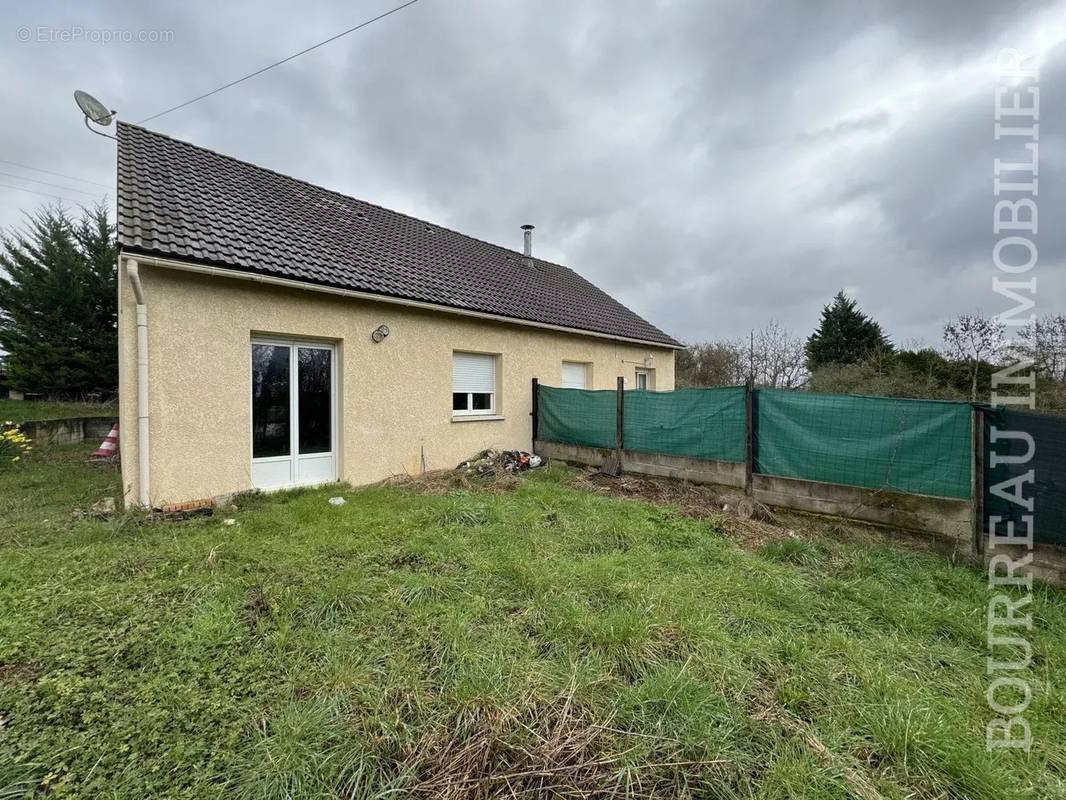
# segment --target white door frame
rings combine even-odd
[[[252,434],[249,443],[250,472],[253,488],[269,491],[334,482],[338,480],[338,380],[337,353],[335,343],[317,340],[261,336],[253,336],[250,341],[248,354],[250,366],[252,348],[256,345],[264,345],[289,348],[289,416],[290,455],[261,458],[254,458],[254,406],[252,374],[250,369],[248,386],[250,429]],[[329,477],[323,479],[299,480],[299,384],[299,358],[298,351],[300,347],[326,350],[330,351],[330,460]],[[289,462],[289,481],[261,486],[256,485],[255,464],[279,464]],[[328,454],[310,454],[303,458],[322,458]]]

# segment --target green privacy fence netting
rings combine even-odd
[[[616,428],[616,407],[617,399],[615,390],[593,390],[556,388],[541,385],[539,389],[539,417],[538,438],[544,441],[552,441],[599,448],[615,448]]]
[[[758,390],[755,394],[755,470],[763,474],[946,497],[965,498],[971,497],[971,406],[961,403],[850,396],[821,395],[781,390]]]
[[[760,474],[952,498],[970,498],[972,491],[972,413],[970,404],[841,395],[823,395],[785,390],[761,389],[753,392],[753,471]],[[726,387],[665,392],[629,391],[624,393],[623,435],[626,450],[744,463],[747,446],[745,387]],[[595,391],[539,387],[539,439],[602,448],[615,447],[617,396],[614,390]]]
[[[1036,542],[1066,545],[1066,417],[1041,413],[997,408],[984,412],[985,469],[985,517],[998,516],[1001,521],[994,532],[1001,536],[1008,535],[1007,520],[1015,523],[1014,536],[1024,537],[1030,529],[1024,516],[1031,515],[1032,534]],[[1032,510],[1012,500],[1011,495],[1032,500]],[[1029,436],[1034,445],[1030,453]]]
[[[704,389],[685,389],[668,392],[631,391],[624,394],[624,448],[628,450],[744,463],[746,455],[746,391],[743,386]]]

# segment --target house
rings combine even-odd
[[[254,488],[270,489],[340,480],[362,485],[398,473],[448,467],[485,447],[531,448],[531,378],[548,384],[608,389],[623,375],[629,387],[672,389],[677,342],[569,269],[531,256],[529,226],[523,252],[504,248],[129,124],[118,125],[119,351],[123,477],[127,502],[157,505],[200,500]]]

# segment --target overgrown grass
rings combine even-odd
[[[870,787],[888,798],[1062,798],[1066,784],[1066,711],[1061,674],[1066,654],[1066,601],[1057,590],[1040,589],[1033,604],[1033,754],[985,751],[985,586],[981,574],[930,555],[823,540],[767,544],[761,552],[745,552],[711,525],[652,505],[603,497],[569,488],[562,469],[531,475],[511,494],[459,492],[437,497],[384,487],[345,492],[346,506],[328,505],[335,488],[244,499],[236,512],[174,524],[125,515],[107,522],[72,518],[71,511],[118,489],[117,475],[84,465],[73,451],[44,451],[0,480],[0,796],[328,798],[549,795],[747,798],[844,798]]]
[[[113,403],[95,402],[55,402],[31,400],[20,401],[0,398],[0,422],[11,421],[16,423],[35,420],[52,419],[62,419],[87,416],[109,416],[117,413],[117,405]]]

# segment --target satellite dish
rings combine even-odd
[[[95,123],[102,126],[109,126],[116,112],[113,110],[109,111],[101,102],[91,95],[81,90],[75,90],[74,95],[75,101],[85,116],[87,121],[90,120]]]

